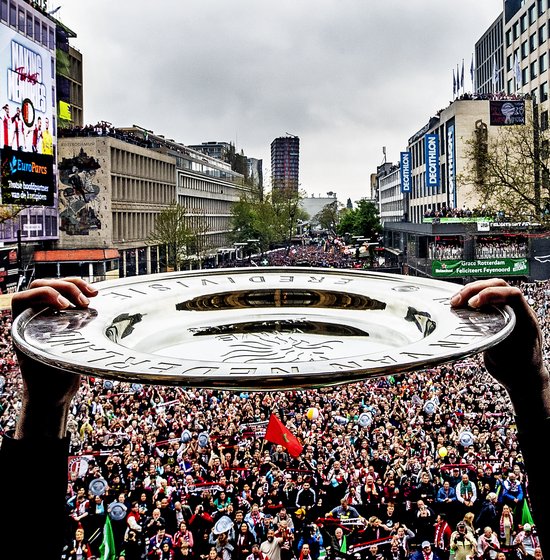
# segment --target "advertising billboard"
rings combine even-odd
[[[4,25],[0,26],[0,204],[13,205],[23,209],[16,217],[0,226],[0,241],[14,240],[19,229],[25,239],[57,238],[57,228],[51,224],[57,221],[57,210],[53,207],[56,202],[56,175],[54,165],[54,151],[55,147],[54,122],[55,61],[50,51]]]
[[[440,186],[439,146],[439,140],[437,134],[425,134],[425,150],[426,182],[426,186],[436,188]]]
[[[525,100],[490,100],[490,126],[497,126],[520,125],[525,125]]]
[[[453,122],[447,126],[447,172],[448,182],[447,180],[448,188],[448,203],[451,208],[457,208],[456,178],[455,142],[455,127]]]
[[[456,277],[474,276],[478,277],[525,276],[529,275],[529,267],[527,258],[500,258],[496,259],[485,259],[469,261],[463,260],[436,260],[432,261],[432,273],[433,277],[449,278]]]
[[[411,157],[410,152],[406,151],[400,153],[400,165],[401,187],[401,193],[411,193]]]

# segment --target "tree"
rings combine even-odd
[[[295,234],[297,227],[299,221],[305,221],[310,216],[302,209],[300,205],[305,193],[299,191],[292,188],[277,188],[272,190],[271,195],[271,203],[274,209],[276,217],[276,223],[280,230],[279,235],[289,246]]]
[[[550,220],[550,135],[548,130],[540,131],[535,127],[532,114],[527,112],[525,125],[502,126],[489,135],[486,123],[478,121],[472,137],[465,142],[465,159],[467,163],[464,172],[457,178],[462,186],[473,185],[475,198],[490,211],[503,213],[508,220],[537,222]]]
[[[356,202],[357,207],[353,209],[343,209],[337,229],[338,234],[350,233],[351,235],[374,239],[382,229],[380,222],[378,208],[374,203],[365,199],[362,199]]]
[[[232,208],[232,225],[233,231],[232,242],[246,242],[251,239],[257,239],[261,252],[265,251],[273,244],[291,240],[294,235],[299,220],[307,219],[307,215],[300,207],[301,194],[297,193],[281,192],[277,190],[262,198],[257,194],[246,193]]]
[[[148,241],[151,244],[164,245],[168,246],[167,261],[167,265],[171,267],[175,270],[181,270],[181,265],[185,261],[189,241],[191,234],[186,208],[176,202],[172,202],[168,207],[161,211],[157,217],[154,229],[149,236]]]
[[[339,221],[339,215],[340,211],[338,201],[335,199],[334,201],[326,205],[317,213],[313,219],[313,221],[318,223],[321,228],[327,230],[335,230],[336,227]]]
[[[212,247],[208,234],[210,230],[207,219],[203,214],[200,209],[193,209],[187,211],[185,218],[187,226],[186,257],[196,256],[199,262],[200,267],[204,259]]]
[[[25,206],[21,206],[9,204],[0,204],[0,224],[5,222],[16,217],[22,210],[26,208]]]

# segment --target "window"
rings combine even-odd
[[[514,88],[513,79],[509,79],[507,85],[507,93],[510,94],[514,93]]]
[[[48,33],[46,24],[43,23],[42,26],[42,33],[41,42],[46,48],[48,45]]]
[[[539,74],[541,74],[547,70],[547,53],[544,53],[540,56],[539,61]]]
[[[507,71],[511,71],[513,67],[513,60],[512,55],[508,55],[506,61],[506,69]]]
[[[525,13],[520,19],[520,32],[522,33],[526,31],[527,27],[527,16]]]
[[[548,100],[548,82],[545,82],[540,85],[540,102],[543,102]]]
[[[543,16],[545,9],[545,0],[538,0],[538,13],[539,17]]]
[[[510,28],[506,33],[506,45],[507,47],[511,46],[512,42],[512,32]]]
[[[49,48],[52,50],[56,49],[55,48],[55,38],[54,31],[52,27],[49,27]]]
[[[537,76],[537,65],[536,61],[534,62],[532,62],[530,66],[530,79],[532,80],[536,78]]]
[[[1,0],[0,17],[2,21],[7,22],[8,20],[8,1],[6,0]]]
[[[521,59],[523,59],[527,57],[528,55],[528,48],[527,41],[524,41],[521,45]]]
[[[536,19],[536,7],[534,3],[529,9],[528,12],[529,21],[529,25],[533,25],[535,23]]]
[[[530,52],[532,52],[536,49],[537,45],[537,41],[536,40],[537,38],[536,33],[533,33],[530,37],[529,42]]]
[[[515,40],[518,38],[519,34],[519,24],[517,21],[513,26],[512,31],[513,29],[513,39]]]
[[[522,84],[527,84],[528,82],[528,68],[524,68],[522,71]]]
[[[26,33],[29,37],[33,38],[33,20],[31,12],[27,12],[26,25]]]
[[[25,29],[26,15],[24,10],[19,8],[18,13],[18,31],[22,33],[25,33]]]
[[[540,128],[543,132],[544,131],[548,129],[548,111],[542,111],[540,117]]]
[[[12,2],[10,2],[10,7],[9,5],[10,14],[9,12],[10,17],[10,21],[9,22],[11,26],[15,27],[17,22],[17,10],[16,5]]]
[[[541,45],[547,40],[547,28],[546,24],[542,24],[538,31],[539,38],[538,36],[538,40],[540,46]]]
[[[34,22],[34,38],[38,43],[40,40],[40,22],[37,17]]]

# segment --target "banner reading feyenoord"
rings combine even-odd
[[[526,276],[529,272],[528,260],[524,258],[500,258],[498,259],[485,259],[471,261],[461,260],[436,260],[432,261],[432,273],[433,277],[440,277],[444,278],[474,276],[481,277],[504,276]]]
[[[54,153],[52,88],[53,83],[51,55],[49,51],[15,32],[4,25],[0,25],[0,156],[1,160],[0,203],[27,206],[51,206],[54,202],[55,183],[54,168]]]

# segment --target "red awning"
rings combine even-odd
[[[82,262],[111,260],[114,259],[119,258],[119,251],[116,249],[68,249],[64,250],[36,251],[35,250],[34,257],[35,262]]]

